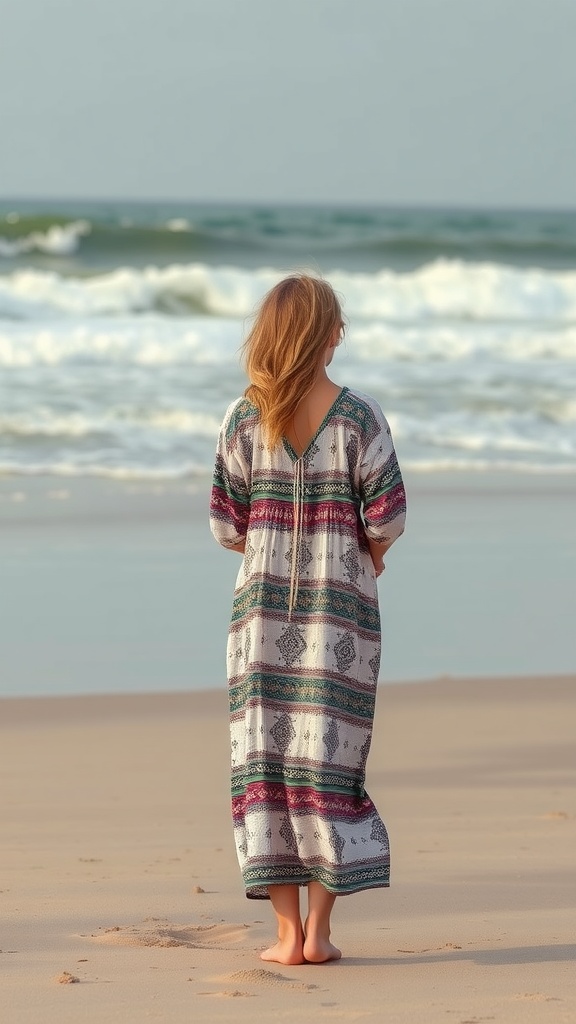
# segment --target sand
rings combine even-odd
[[[576,676],[552,678],[443,680],[381,687],[373,746],[368,765],[368,789],[389,826],[392,845],[392,888],[338,899],[334,916],[334,939],[343,947],[344,959],[332,965],[291,967],[261,963],[257,954],[273,937],[269,904],[245,900],[236,862],[229,818],[227,709],[225,691],[0,700],[1,1020],[7,1024],[68,1024],[215,1021],[385,1021],[394,1024],[479,1024],[484,1021],[558,1024],[576,1021],[576,870],[576,808],[574,796]]]

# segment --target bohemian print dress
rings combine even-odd
[[[376,401],[344,387],[300,459],[287,440],[274,450],[267,448],[256,407],[243,397],[228,408],[220,433],[211,499],[211,528],[216,539],[227,548],[245,540],[245,552],[236,583],[227,650],[232,761],[232,805],[236,847],[248,898],[267,898],[267,885],[319,881],[332,893],[342,894],[389,885],[389,844],[386,828],[364,788],[366,762],[370,745],[380,658],[380,624],[375,574],[366,539],[390,543],[404,531],[405,494],[389,428]]]

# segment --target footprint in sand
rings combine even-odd
[[[102,944],[143,947],[159,947],[170,948],[175,947],[196,948],[209,948],[223,950],[233,948],[245,939],[248,926],[231,924],[186,926],[175,925],[168,922],[157,922],[145,921],[141,925],[121,927],[117,926],[103,930],[98,934],[91,935],[94,940]]]
[[[319,987],[314,984],[310,984],[302,983],[297,980],[263,968],[255,968],[240,970],[232,973],[220,979],[235,982],[251,985],[278,986],[286,988],[302,990],[312,990]]]
[[[255,993],[244,992],[239,990],[233,990],[229,991],[206,991],[198,992],[197,995],[202,996],[206,996],[220,998],[231,998],[246,997],[250,998],[255,996]]]
[[[564,1001],[558,997],[554,997],[548,996],[544,993],[540,992],[529,992],[527,993],[517,993],[512,997],[516,1000],[521,1000],[537,1002],[544,1001],[548,1002],[555,1001]]]

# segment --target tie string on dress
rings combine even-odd
[[[288,617],[290,622],[292,616],[292,612],[297,603],[299,587],[299,579],[301,559],[301,550],[303,534],[304,512],[303,506],[304,502],[304,461],[302,456],[294,462],[293,495],[293,525],[291,571]]]

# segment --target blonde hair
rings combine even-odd
[[[283,279],[266,294],[258,310],[251,330],[243,345],[244,364],[250,383],[244,395],[258,408],[268,445],[274,449],[288,429],[298,405],[310,391],[315,381],[322,353],[326,351],[337,327],[343,327],[340,303],[331,286],[324,280],[304,274],[296,274]]]

